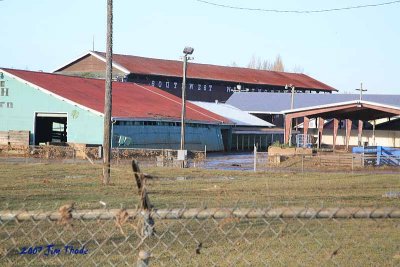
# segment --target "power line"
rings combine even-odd
[[[387,5],[398,4],[400,3],[400,0],[380,3],[374,4],[361,5],[344,7],[327,9],[313,10],[287,10],[273,9],[253,8],[237,6],[235,6],[220,4],[203,0],[195,0],[195,1],[210,5],[219,7],[239,10],[254,11],[264,12],[285,13],[291,13],[304,14],[317,13],[330,12],[348,10],[364,8],[373,7],[383,6]]]

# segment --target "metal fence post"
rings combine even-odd
[[[302,174],[304,171],[304,154],[301,155],[302,161]]]
[[[257,148],[255,144],[254,146],[254,172],[258,171],[257,170]]]

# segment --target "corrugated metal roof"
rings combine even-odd
[[[284,110],[289,110],[291,101],[291,93],[261,93],[255,92],[253,93],[235,93],[228,99],[226,103],[234,106],[244,111],[264,113],[280,113]],[[304,93],[296,93],[294,96],[294,108],[296,109],[337,103],[350,101],[359,100],[359,94],[326,94]],[[381,104],[400,107],[400,95],[383,95],[365,94],[363,96],[363,100]]]
[[[180,120],[181,114],[181,99],[162,90],[153,87],[131,83],[113,82],[113,100],[112,117],[129,118],[159,119]],[[39,72],[9,69],[3,69],[1,70],[48,91],[49,92],[100,113],[104,113],[104,102],[105,84],[104,80],[98,79],[91,79]],[[231,123],[229,120],[188,102],[186,113],[186,119],[193,121],[198,121],[214,123]]]
[[[304,74],[281,72],[258,70],[246,68],[233,67],[194,63],[191,62],[188,66],[188,70],[187,74],[188,78],[193,78],[207,80],[227,81],[231,82],[248,84],[263,85],[285,86],[287,84],[295,84],[297,88],[310,89],[326,91],[337,91],[336,89],[312,78]],[[127,55],[113,54],[113,62],[132,72],[130,73],[178,77],[182,76],[182,61],[149,58]],[[92,53],[105,58],[105,53],[96,51]]]
[[[227,104],[219,103],[205,102],[193,101],[189,101],[192,103],[203,108],[228,119],[234,123],[239,126],[255,126],[274,127],[275,125],[260,119],[231,105]]]

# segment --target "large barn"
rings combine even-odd
[[[57,74],[9,69],[2,68],[0,72],[1,97],[0,102],[0,131],[24,130],[30,132],[30,145],[37,145],[49,142],[61,142],[91,144],[95,145],[102,144],[103,136],[103,128],[104,92],[105,85],[104,80],[75,77]],[[113,82],[113,89],[112,126],[114,147],[178,149],[180,142],[180,131],[181,99],[157,88],[147,85],[122,82]],[[223,135],[229,134],[229,120],[188,102],[187,106],[186,147],[190,150],[202,150],[206,144],[208,151],[219,151],[224,150]]]
[[[285,85],[293,84],[297,92],[309,93],[313,92],[320,93],[331,93],[338,90],[315,79],[304,74],[258,70],[246,68],[233,67],[205,64],[201,64],[190,62],[188,65],[187,78],[188,76],[187,89],[187,96],[188,100],[202,101],[214,102],[215,100],[222,101],[226,101],[233,93],[238,91],[245,92],[288,92],[292,90]],[[113,70],[114,78],[125,81],[149,85],[162,89],[177,96],[181,96],[182,76],[182,61],[150,58],[128,55],[113,54]],[[54,72],[69,75],[103,78],[105,75],[105,69],[106,55],[102,52],[90,51],[82,56],[56,69]]]

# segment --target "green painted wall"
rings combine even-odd
[[[180,149],[180,136],[181,126],[155,126],[114,125],[113,128],[113,147],[132,148],[146,148],[169,149]],[[204,150],[206,145],[208,151],[224,151],[224,146],[221,133],[221,127],[217,125],[205,125],[199,124],[194,127],[189,124],[185,129],[185,148],[189,150]]]
[[[25,83],[3,73],[3,78],[0,77],[0,82],[4,80],[3,96],[0,87],[0,131],[17,130],[28,130],[34,133],[34,122],[35,112],[62,112],[67,113],[67,141],[73,143],[102,144],[103,126],[103,117],[57,98],[41,91]],[[8,95],[5,95],[6,88],[8,88]]]

